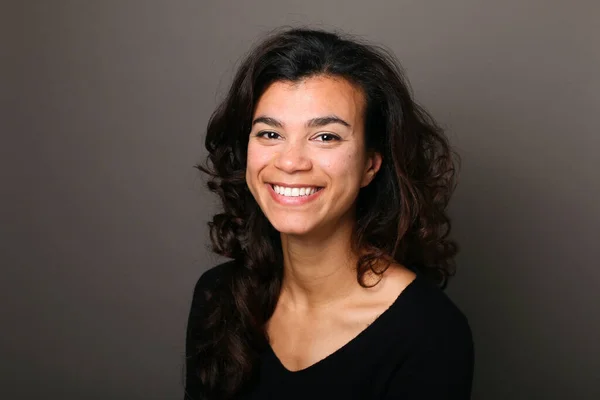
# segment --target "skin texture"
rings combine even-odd
[[[271,346],[284,366],[291,370],[303,369],[326,357],[351,340],[392,304],[399,294],[414,278],[414,273],[395,263],[380,277],[367,277],[366,282],[378,283],[374,288],[363,288],[358,284],[355,268],[358,256],[350,243],[355,222],[354,207],[360,189],[370,183],[381,166],[381,156],[365,148],[364,116],[365,100],[361,90],[344,79],[318,75],[298,82],[274,82],[261,96],[255,110],[248,146],[246,180],[250,190],[265,215],[281,235],[284,260],[284,274],[281,293],[274,313],[267,326]],[[278,197],[271,188],[271,183],[323,188],[308,201]],[[324,124],[315,122],[319,117]]]
[[[269,220],[280,233],[300,236],[313,235],[328,236],[338,225],[350,223],[353,218],[352,206],[361,187],[366,185],[372,180],[381,162],[378,155],[368,155],[364,147],[363,111],[364,101],[362,93],[345,80],[322,77],[313,77],[298,83],[278,82],[271,85],[261,97],[255,111],[254,121],[267,117],[280,122],[281,126],[263,122],[255,123],[250,135],[248,150],[247,177],[248,186]],[[265,185],[269,182],[278,182],[290,185],[315,186],[324,187],[323,191],[314,201],[298,206],[281,205],[272,200]],[[334,123],[319,127],[307,127],[306,123],[313,118],[335,116],[347,122],[350,126]],[[263,132],[274,132],[267,136]]]

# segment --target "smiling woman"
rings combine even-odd
[[[381,164],[381,155],[376,152],[366,153],[364,141],[364,97],[360,90],[344,80],[323,76],[306,77],[302,82],[275,82],[266,89],[257,103],[252,129],[249,136],[247,154],[246,180],[251,193],[274,228],[281,233],[300,235],[319,240],[333,235],[342,228],[352,232],[355,212],[353,206],[361,188],[370,183]],[[304,188],[304,196],[299,195]]]
[[[332,399],[469,399],[473,369],[473,344],[467,319],[441,290],[452,274],[457,245],[448,238],[451,223],[445,211],[455,184],[456,158],[445,137],[429,115],[414,102],[393,56],[381,49],[338,34],[318,30],[296,29],[277,32],[256,46],[239,68],[227,97],[210,118],[206,139],[208,162],[198,168],[210,176],[209,188],[220,196],[224,208],[210,223],[213,251],[233,260],[205,271],[196,285],[188,323],[186,342],[186,399]]]

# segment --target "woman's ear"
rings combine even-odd
[[[380,153],[371,150],[368,154],[365,171],[363,175],[363,179],[361,183],[361,188],[367,186],[373,179],[380,168],[382,163],[382,157]]]

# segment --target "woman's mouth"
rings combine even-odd
[[[309,196],[321,190],[322,187],[311,186],[301,187],[289,187],[271,184],[272,189],[273,188],[274,192],[282,196],[289,197],[294,197]]]
[[[299,185],[291,186],[286,186],[278,184],[268,184],[266,185],[271,196],[278,204],[289,206],[299,206],[311,202],[320,196],[323,191],[323,187],[306,185],[308,186]]]

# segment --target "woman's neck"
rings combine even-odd
[[[333,234],[317,237],[303,237],[281,234],[284,263],[284,273],[280,301],[284,303],[286,308],[290,308],[298,311],[309,311],[325,308],[347,298],[360,288],[357,281],[356,267],[358,256],[352,247],[352,226],[342,227],[337,226]]]

